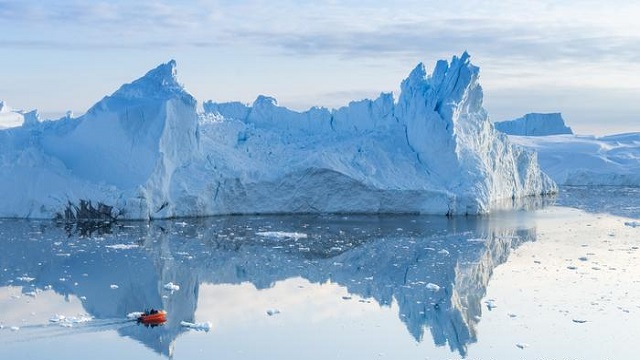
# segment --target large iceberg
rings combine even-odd
[[[494,124],[497,130],[509,135],[528,136],[541,136],[567,134],[573,134],[572,129],[566,125],[560,113],[527,113],[523,117],[511,120],[495,122]]]
[[[623,186],[640,187],[640,133],[624,133],[599,137],[582,135],[525,136],[510,136],[511,141],[538,153],[540,166],[557,184],[573,186]]]
[[[478,81],[479,69],[471,64],[469,55],[465,53],[449,62],[440,60],[430,76],[421,63],[402,83],[397,103],[391,94],[382,94],[378,99],[357,101],[337,110],[315,108],[299,113],[279,106],[274,98],[261,96],[250,106],[239,103],[204,102],[204,114],[197,113],[197,101],[178,82],[175,61],[163,64],[94,105],[86,114],[78,118],[67,117],[54,121],[34,122],[0,132],[0,217],[58,218],[73,220],[88,218],[115,218],[142,219],[246,213],[389,213],[472,214],[487,213],[500,202],[557,191],[555,183],[540,170],[535,153],[511,144],[506,137],[495,130],[482,106],[483,93]]]

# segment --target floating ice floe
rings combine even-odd
[[[115,284],[111,284],[110,287],[112,289],[118,289],[119,287],[119,286]]]
[[[23,277],[17,277],[16,280],[26,282],[31,282],[35,280],[35,278],[26,276],[21,276]]]
[[[426,286],[426,288],[430,290],[435,292],[439,291],[440,287],[439,285],[432,283],[428,283]]]
[[[485,304],[490,311],[495,308],[497,307],[497,306],[494,299],[489,299],[485,301]]]
[[[209,322],[196,323],[192,323],[184,321],[181,321],[181,326],[189,328],[194,330],[207,332],[212,328],[212,324]]]
[[[105,247],[110,249],[123,250],[127,250],[137,248],[139,247],[139,245],[133,244],[117,244],[113,245],[106,245]]]
[[[166,284],[165,284],[163,288],[166,290],[173,291],[171,292],[180,290],[180,286],[176,284],[172,283],[174,282],[170,282]]]
[[[169,283],[164,284],[164,289],[172,292],[180,290],[180,286],[181,285],[175,284],[170,281],[171,282],[167,282]]]
[[[273,231],[264,231],[262,232],[257,232],[256,235],[266,237],[280,238],[285,239],[290,238],[295,240],[308,238],[306,233],[293,232]]]
[[[625,222],[624,224],[625,226],[634,227],[632,228],[640,227],[640,222],[636,221],[632,221],[630,222]]]

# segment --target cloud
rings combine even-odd
[[[13,34],[0,42],[4,47],[25,48],[91,49],[103,47],[108,49],[188,47],[207,48],[234,45],[289,56],[316,56],[329,55],[352,58],[392,56],[415,59],[423,58],[426,53],[438,55],[458,53],[468,49],[473,55],[493,60],[509,58],[515,61],[549,62],[568,61],[615,61],[636,62],[640,56],[640,28],[631,14],[640,8],[623,2],[605,7],[597,2],[584,2],[578,7],[573,3],[540,2],[524,7],[518,2],[437,1],[431,2],[405,0],[386,5],[376,1],[327,1],[307,2],[284,0],[276,3],[260,0],[230,1],[194,0],[177,3],[165,1],[136,1],[85,2],[76,0],[61,0],[56,2],[25,0],[0,0],[0,32]],[[606,20],[605,16],[616,16],[616,22]]]

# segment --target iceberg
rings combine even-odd
[[[529,113],[520,118],[512,120],[496,122],[494,124],[495,128],[499,131],[509,135],[528,136],[541,136],[567,134],[573,134],[572,129],[566,125],[560,113]]]
[[[556,192],[557,186],[539,167],[535,153],[510,143],[507,136],[496,131],[482,105],[483,93],[479,81],[479,68],[470,63],[470,57],[466,52],[448,62],[439,60],[430,76],[420,63],[401,84],[401,93],[396,101],[392,94],[382,94],[377,99],[356,101],[334,111],[316,106],[302,113],[279,106],[274,98],[260,95],[253,104],[203,102],[204,113],[198,113],[196,100],[178,81],[175,60],[163,64],[98,102],[80,117],[67,116],[55,121],[28,121],[22,126],[0,131],[0,216],[24,218],[55,218],[67,221],[90,219],[148,219],[229,214],[265,213],[411,213],[452,215],[487,213],[503,202]]]
[[[640,133],[625,133],[598,137],[587,135],[516,136],[510,136],[511,141],[538,153],[539,163],[545,173],[549,175],[557,184],[569,186],[621,186],[640,187]]]

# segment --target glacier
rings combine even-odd
[[[494,122],[495,128],[499,131],[509,135],[530,136],[541,136],[567,134],[573,134],[572,129],[566,125],[561,113],[527,113],[523,117],[512,120]]]
[[[176,61],[169,61],[105,97],[77,119],[69,115],[55,121],[40,121],[33,116],[21,126],[0,130],[0,217],[77,219],[144,219],[254,213],[411,213],[452,215],[488,213],[496,207],[522,198],[557,192],[557,186],[539,167],[535,153],[510,142],[507,136],[496,131],[482,105],[483,93],[479,81],[479,68],[473,65],[467,52],[449,61],[439,60],[430,76],[420,63],[402,83],[399,98],[383,93],[377,99],[356,101],[334,111],[318,107],[300,113],[282,107],[271,97],[259,96],[253,104],[203,102],[203,113],[197,110],[197,100],[178,82]]]

